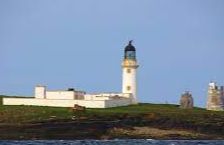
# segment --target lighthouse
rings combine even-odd
[[[41,106],[64,107],[68,107],[81,106],[89,108],[106,108],[122,106],[126,106],[132,104],[138,104],[137,97],[137,86],[136,77],[138,65],[136,58],[136,48],[132,45],[132,41],[129,41],[128,45],[124,48],[124,57],[122,63],[122,93],[113,92],[105,93],[106,92],[98,93],[88,93],[84,91],[76,90],[78,89],[69,88],[66,90],[56,90],[52,91],[52,90],[48,91],[46,86],[39,85],[35,87],[34,98],[13,98],[9,97],[3,98],[3,105],[24,105]]]
[[[137,69],[139,66],[137,62],[136,55],[136,50],[134,46],[132,45],[132,41],[129,41],[129,43],[125,48],[124,53],[124,57],[122,63],[122,73],[123,71],[122,80],[122,93],[128,94],[127,93],[131,95],[132,99],[132,104],[137,104],[137,81],[136,77],[137,73]]]

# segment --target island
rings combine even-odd
[[[158,104],[140,103],[133,105],[119,107],[107,108],[91,109],[87,108],[82,111],[74,111],[73,108],[65,107],[54,107],[32,106],[22,106],[24,105],[12,106],[2,105],[2,99],[0,99],[0,139],[26,140],[43,139],[131,139],[177,139],[224,139],[224,111],[211,111],[201,108],[194,107],[193,109],[181,109],[179,105],[165,104]],[[14,96],[0,96],[0,98],[5,97],[16,97]]]

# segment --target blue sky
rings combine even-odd
[[[0,0],[0,94],[32,96],[35,85],[40,84],[47,85],[49,89],[64,89],[72,87],[90,92],[109,92],[113,91],[117,92],[121,92],[121,63],[123,55],[123,49],[127,44],[129,39],[133,39],[137,52],[137,58],[140,65],[138,72],[138,97],[141,102],[162,103],[178,103],[181,93],[186,90],[192,91],[196,106],[204,107],[206,102],[207,85],[212,80],[216,80],[220,85],[224,85],[224,15],[224,0],[128,0],[115,0],[111,1],[99,0],[27,0]]]

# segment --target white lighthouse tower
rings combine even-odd
[[[124,58],[122,62],[123,79],[122,82],[122,93],[127,93],[131,94],[132,100],[132,104],[137,104],[137,81],[136,79],[137,69],[139,65],[137,63],[136,56],[136,52],[135,48],[132,44],[132,41],[129,41],[129,43],[125,48],[124,54]]]

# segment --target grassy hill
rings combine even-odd
[[[2,105],[2,98],[5,97],[10,97],[8,96],[0,96],[0,123],[9,124],[18,124],[31,122],[48,120],[53,118],[62,119],[66,119],[71,118],[73,114],[71,110],[67,108],[49,107],[30,106],[22,106],[24,105],[18,106],[8,106]]]
[[[152,127],[165,130],[170,130],[172,129],[192,131],[196,133],[203,133],[209,135],[214,135],[219,137],[224,138],[224,112],[207,111],[206,109],[196,108],[187,110],[181,109],[177,105],[163,104],[156,104],[140,103],[142,104],[119,107],[103,109],[88,109],[84,112],[73,112],[71,108],[48,107],[28,106],[6,106],[0,105],[0,132],[4,130],[4,126],[8,133],[10,131],[9,126],[13,126],[11,132],[13,137],[5,136],[4,138],[0,133],[0,138],[7,139],[15,138],[18,139],[18,134],[29,132],[29,134],[38,138],[45,139],[61,137],[62,139],[67,138],[72,139],[83,136],[84,137],[97,138],[104,134],[108,134],[109,130],[116,128],[145,127]],[[112,133],[114,137],[129,136],[133,135],[121,134]],[[191,138],[196,138],[198,137],[191,134]],[[66,129],[67,135],[64,133]]]
[[[0,96],[0,105],[2,105],[2,97],[4,96]]]

